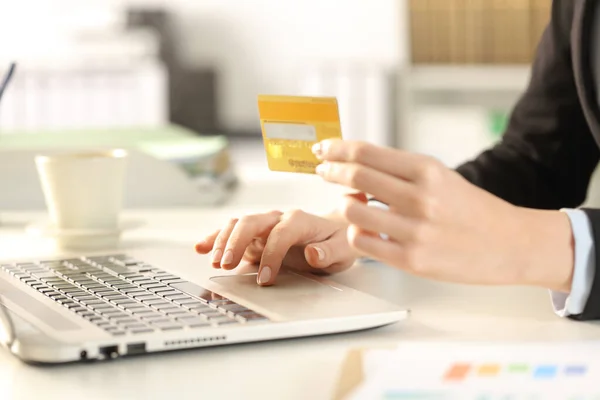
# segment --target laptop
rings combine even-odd
[[[208,259],[198,256],[187,248],[137,249],[128,251],[74,255],[48,259],[0,261],[0,341],[13,354],[26,363],[49,364],[114,359],[119,357],[174,350],[347,332],[379,327],[400,321],[407,317],[406,309],[320,276],[282,271],[275,286],[261,287],[256,284],[256,273],[227,273],[204,279],[188,279],[172,271],[201,271],[218,273],[209,266]]]

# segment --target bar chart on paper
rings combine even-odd
[[[412,343],[400,345],[397,349],[387,351],[377,350],[366,352],[363,357],[364,382],[350,395],[349,400],[539,400],[600,400],[600,344],[470,344]]]

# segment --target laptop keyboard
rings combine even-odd
[[[59,304],[113,335],[140,334],[158,331],[213,327],[236,324],[250,324],[268,322],[266,317],[217,294],[162,270],[124,255],[107,256],[9,264],[0,264],[0,269],[20,280]]]

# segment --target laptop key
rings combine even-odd
[[[113,320],[123,318],[128,318],[129,316],[130,315],[122,312],[118,312],[120,313],[114,313],[106,314],[106,318],[107,317],[111,320]]]
[[[132,328],[131,333],[136,334],[140,334],[153,332],[154,330],[150,328],[140,328],[138,329],[133,329]]]
[[[215,322],[219,325],[223,325],[236,324],[240,323],[240,322],[234,319],[228,319],[230,320],[225,320],[217,321]],[[212,322],[214,322],[213,320]]]
[[[56,275],[52,272],[42,271],[44,272],[36,272],[32,273],[33,276],[39,279],[49,279],[56,278]]]
[[[169,295],[177,295],[182,294],[178,291],[174,290],[173,289],[169,287],[168,290],[161,290],[160,292],[156,292],[157,297],[158,296],[160,296],[163,298]]]
[[[207,318],[216,318],[222,316],[223,314],[217,311],[210,311],[212,312],[207,312],[199,313],[202,315]]]
[[[163,320],[165,319],[163,314],[158,314],[142,314],[138,316],[143,320],[149,321],[154,320]]]
[[[167,292],[171,292],[172,290],[170,287],[166,286],[162,286],[158,287],[155,287],[147,289],[149,291],[155,293],[160,296],[161,296]]]
[[[109,318],[114,315],[122,315],[120,314],[129,315],[124,313],[123,312],[123,311],[117,308],[112,308],[108,309],[100,309],[96,311],[105,317],[108,318]]]
[[[182,311],[178,309],[175,309],[171,311],[167,311],[166,314],[170,317],[174,318],[183,317],[191,317],[193,318],[197,316],[191,315],[190,316],[190,312],[186,311]]]
[[[188,299],[179,299],[175,301],[178,304],[183,305],[189,308],[196,306],[204,306],[206,305],[202,302],[190,297],[186,298]]]
[[[152,322],[152,324],[153,326],[162,330],[174,330],[181,329],[184,328],[180,325],[169,322],[161,323]]]
[[[160,297],[154,295],[146,292],[138,294],[133,294],[132,297],[140,301],[149,300],[153,300],[160,299]]]
[[[162,299],[158,298],[154,299],[141,299],[142,303],[152,306],[153,305],[161,305],[161,304],[165,305],[169,304],[169,305],[171,304]]]
[[[171,300],[175,300],[190,299],[190,297],[186,295],[179,293],[175,294],[173,294],[162,296],[164,297]]]
[[[137,286],[133,285],[128,282],[117,284],[112,286],[119,291],[123,291],[137,288]]]
[[[170,310],[176,310],[180,309],[180,308],[172,304],[165,304],[163,305],[152,305],[152,307],[153,307],[160,311],[167,312]]]
[[[201,317],[195,316],[182,316],[175,319],[179,320],[178,321],[187,325],[204,323],[208,325],[207,319]]]
[[[211,313],[217,313],[217,314],[219,313],[215,311],[207,306],[203,305],[204,306],[197,306],[189,307],[190,311],[200,314]]]
[[[118,296],[123,296],[122,294],[116,291],[113,290],[109,292],[101,292],[99,295],[104,298],[108,300],[113,297]]]
[[[115,322],[120,325],[124,325],[131,324],[139,323],[139,321],[133,318],[119,318],[121,319],[116,319]]]
[[[89,295],[87,292],[85,296],[73,296],[73,298],[79,301],[89,301],[96,300],[97,298],[97,297]]]
[[[268,320],[268,318],[260,314],[254,312],[243,315],[237,315],[244,320],[249,322],[252,321],[259,321]]]
[[[142,317],[143,316],[156,315],[159,313],[156,311],[151,309],[145,308],[141,308],[139,309],[135,309],[131,310],[134,315]]]
[[[88,288],[91,292],[100,296],[111,294],[115,293],[114,290],[105,286],[102,285],[98,287]]]
[[[233,303],[229,304],[221,305],[217,308],[229,311],[230,311],[235,313],[245,311],[249,311],[249,309],[236,303]]]
[[[149,308],[145,305],[140,303],[138,303],[132,300],[130,303],[123,303],[126,305],[127,309],[128,310],[132,312],[140,310],[146,310]]]
[[[97,299],[96,298],[92,300],[81,300],[80,302],[85,305],[87,306],[91,306],[92,307],[96,305],[102,305],[107,304],[102,301],[103,300]]]
[[[80,290],[80,289],[76,287],[72,287],[74,288],[66,289],[61,289],[61,292],[67,294],[77,292],[81,291]]]
[[[231,318],[225,315],[220,314],[222,315],[218,316],[217,316],[210,318],[209,317],[209,321],[213,323],[220,323],[222,322],[231,320]]]
[[[146,328],[146,325],[141,323],[133,323],[131,324],[126,324],[124,327],[129,330],[136,329],[142,329]]]
[[[99,302],[101,303],[89,305],[91,306],[89,307],[95,310],[105,310],[114,309],[114,307],[113,305],[102,302]]]

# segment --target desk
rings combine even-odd
[[[105,363],[39,368],[27,366],[0,350],[0,399],[84,399],[88,400],[153,399],[225,399],[324,400],[331,399],[340,364],[347,350],[353,347],[392,345],[400,341],[429,340],[561,340],[600,339],[600,326],[593,323],[579,323],[554,317],[547,292],[543,290],[517,287],[491,288],[429,282],[381,265],[370,264],[354,268],[333,278],[339,282],[411,308],[413,312],[409,320],[398,324],[370,331],[339,335],[220,347],[154,355]],[[302,207],[315,212],[325,212],[333,206],[343,189],[307,177],[297,180],[254,182],[244,185],[229,205],[215,209],[137,210],[125,212],[124,218],[139,218],[145,221],[145,227],[127,232],[122,239],[125,247],[154,244],[191,247],[196,239],[218,227],[230,216],[270,208]],[[52,251],[46,242],[26,237],[22,234],[24,225],[46,216],[42,213],[7,213],[0,213],[0,259],[27,254],[46,255]],[[183,271],[175,265],[171,268],[185,277],[205,277],[215,273],[207,264],[204,258],[198,257],[198,269]],[[298,181],[306,184],[298,189]]]

